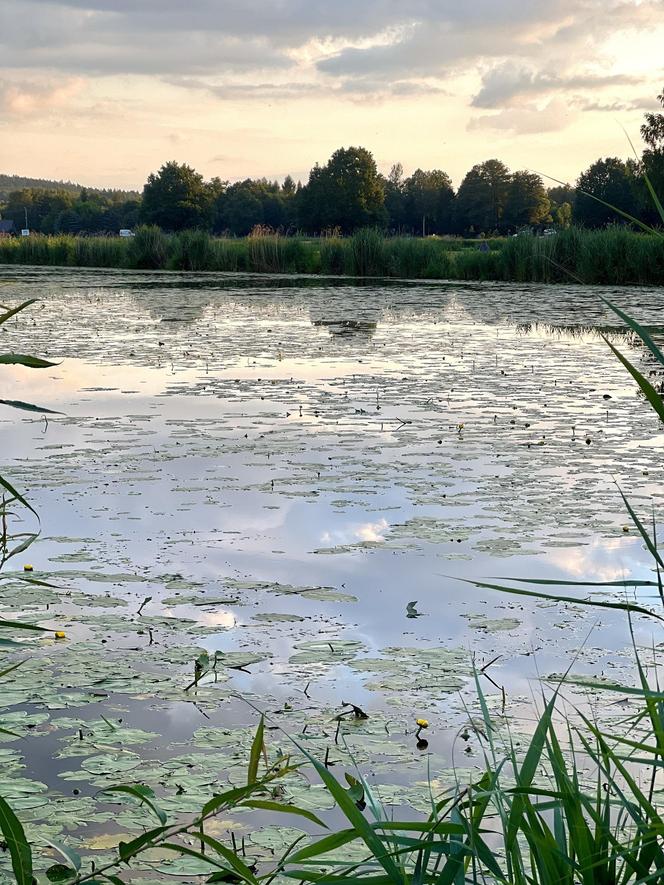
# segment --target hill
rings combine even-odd
[[[6,200],[10,192],[28,188],[37,188],[49,190],[65,191],[77,194],[84,189],[91,193],[99,193],[107,196],[116,195],[121,195],[128,199],[139,197],[138,191],[126,191],[118,189],[107,189],[88,187],[77,183],[25,177],[16,175],[0,174],[0,201]]]

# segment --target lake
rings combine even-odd
[[[102,864],[120,838],[133,838],[147,821],[143,808],[97,795],[104,786],[141,781],[153,787],[168,814],[193,813],[224,783],[243,784],[258,710],[268,714],[268,750],[291,752],[290,734],[342,778],[355,759],[385,804],[421,813],[429,807],[427,764],[436,786],[451,786],[483,763],[477,734],[460,737],[477,703],[471,668],[490,665],[483,683],[495,715],[508,718],[515,735],[529,733],[539,681],[568,668],[587,678],[630,678],[632,657],[624,615],[500,593],[473,585],[510,577],[595,582],[650,576],[650,560],[622,505],[617,483],[646,522],[662,502],[661,435],[658,421],[602,338],[607,333],[644,372],[655,368],[600,299],[610,298],[646,325],[661,321],[664,293],[655,289],[407,282],[0,267],[0,302],[40,301],[3,327],[0,350],[34,354],[59,363],[46,370],[1,367],[0,398],[36,403],[60,413],[47,416],[0,407],[1,473],[25,494],[41,518],[41,539],[7,564],[0,594],[0,617],[26,619],[66,633],[65,640],[37,637],[6,659],[27,661],[0,684],[0,726],[16,733],[0,736],[0,789],[36,840],[59,839]],[[218,836],[245,836],[248,856],[269,859],[310,824],[248,811],[218,823]],[[310,809],[328,811],[334,802],[307,773],[287,779],[284,797]],[[144,881],[189,881],[198,861],[150,855]],[[429,720],[426,751],[416,745],[415,718]],[[20,582],[26,562],[50,588]],[[643,621],[638,634],[647,642],[653,630]],[[593,704],[580,688],[567,697]],[[370,717],[356,719],[349,704]]]

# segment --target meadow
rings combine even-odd
[[[527,234],[514,237],[477,240],[438,238],[387,237],[373,229],[360,230],[350,237],[313,238],[264,234],[237,239],[217,237],[195,230],[168,235],[152,225],[138,228],[134,238],[84,237],[65,235],[0,239],[0,264],[101,268],[328,275],[338,276],[521,282],[626,285],[661,285],[664,281],[664,239],[655,232],[635,232],[621,225],[597,231],[571,227],[546,238]]]

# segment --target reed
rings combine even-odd
[[[243,239],[218,238],[199,230],[166,235],[157,227],[139,227],[131,240],[110,237],[82,238],[66,235],[0,239],[0,263],[9,264],[236,272],[276,274],[316,274],[414,279],[485,280],[545,283],[571,283],[622,285],[660,285],[664,283],[664,238],[657,231],[636,232],[623,225],[600,230],[565,229],[548,238],[531,235],[480,241],[443,238],[386,237],[375,229],[360,230],[350,237],[307,238],[299,236],[285,237],[260,229]]]

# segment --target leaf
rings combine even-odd
[[[120,841],[118,847],[118,852],[121,859],[125,862],[140,850],[144,846],[150,844],[158,837],[164,833],[167,828],[163,826],[147,831],[129,842]]]
[[[277,802],[250,799],[239,803],[244,807],[249,807],[276,812],[292,814],[303,817],[320,826],[326,829],[328,828],[324,822],[312,812],[293,805],[277,803]]]
[[[3,677],[24,664],[27,659],[18,662],[8,667],[0,672],[0,678]]]
[[[31,624],[25,622],[0,619],[0,628],[24,629],[25,630],[40,632],[48,632],[47,629]]]
[[[229,849],[217,840],[203,832],[196,834],[196,838],[213,849],[230,864],[237,875],[246,882],[253,883],[258,883],[256,877],[249,867],[239,858],[235,852]]]
[[[32,854],[30,846],[26,838],[22,825],[6,801],[0,796],[0,830],[7,845],[11,857],[12,867],[16,880],[16,885],[32,885]]]
[[[657,587],[658,583],[653,581],[645,580],[633,580],[629,579],[613,581],[603,581],[599,582],[591,581],[574,581],[546,579],[509,577],[496,576],[493,580],[505,580],[516,583],[522,583],[536,585],[561,586],[595,587]]]
[[[47,368],[56,366],[57,364],[33,356],[20,354],[0,354],[0,364],[11,365],[20,365],[31,368]]]
[[[600,296],[601,300],[629,326],[639,337],[659,362],[664,365],[664,355],[654,341],[646,329],[637,322],[626,313],[610,301],[602,296]]]
[[[57,883],[70,881],[77,876],[77,872],[70,867],[62,864],[56,864],[46,869],[46,876],[49,882]]]
[[[154,791],[148,786],[141,784],[131,784],[127,785],[118,785],[104,789],[102,792],[107,793],[117,793],[129,795],[139,800],[140,803],[148,806],[159,820],[162,825],[165,825],[167,821],[167,816],[164,811],[159,808],[153,800],[155,797]]]
[[[636,381],[648,401],[663,423],[664,421],[664,402],[653,386],[632,364],[605,336],[601,336],[605,342],[620,361]]]
[[[264,748],[264,716],[261,716],[252,744],[248,768],[247,783],[249,785],[254,784],[257,779],[259,760]]]
[[[517,787],[526,789],[531,787],[540,762],[558,693],[557,690],[547,704],[539,720],[519,771],[516,774]],[[525,808],[525,800],[517,795],[510,811],[508,820],[506,838],[506,850],[510,852],[515,845]]]
[[[43,840],[49,845],[65,859],[73,871],[79,871],[81,867],[81,857],[75,850],[61,843]]]
[[[29,306],[37,302],[37,299],[31,299],[22,303],[18,306],[9,310],[0,316],[0,326],[7,321],[13,316],[21,311],[25,309]]]
[[[618,489],[632,520],[636,526],[644,541],[648,550],[661,568],[664,568],[664,563],[657,550],[657,549],[646,530],[628,501],[621,488],[618,485]]]
[[[62,414],[62,413],[48,408],[16,400],[8,400],[0,399],[0,404],[9,406],[16,409],[33,412],[51,414]]]
[[[39,517],[36,511],[27,501],[4,477],[0,476],[0,486],[4,487],[11,495],[33,513],[39,521]]]
[[[482,589],[492,589],[515,595],[544,599],[555,602],[566,602],[579,605],[619,610],[641,614],[645,616],[652,617],[664,622],[664,617],[643,607],[629,603],[616,603],[585,599],[522,589],[462,579],[466,582]]]
[[[216,795],[205,804],[201,812],[201,818],[205,818],[216,812],[222,808],[229,808],[240,803],[241,800],[255,792],[256,786],[252,784],[247,786],[233,789],[221,794]]]
[[[356,828],[358,835],[365,843],[395,885],[401,885],[406,879],[390,856],[387,847],[375,832],[344,788],[337,781],[327,768],[292,738],[290,738],[299,751],[313,764],[319,776],[335,800],[340,809],[349,822]]]
[[[350,828],[334,833],[304,847],[291,856],[290,861],[296,863],[312,858],[316,858],[321,855],[347,844],[359,838],[359,834],[355,828]]]

